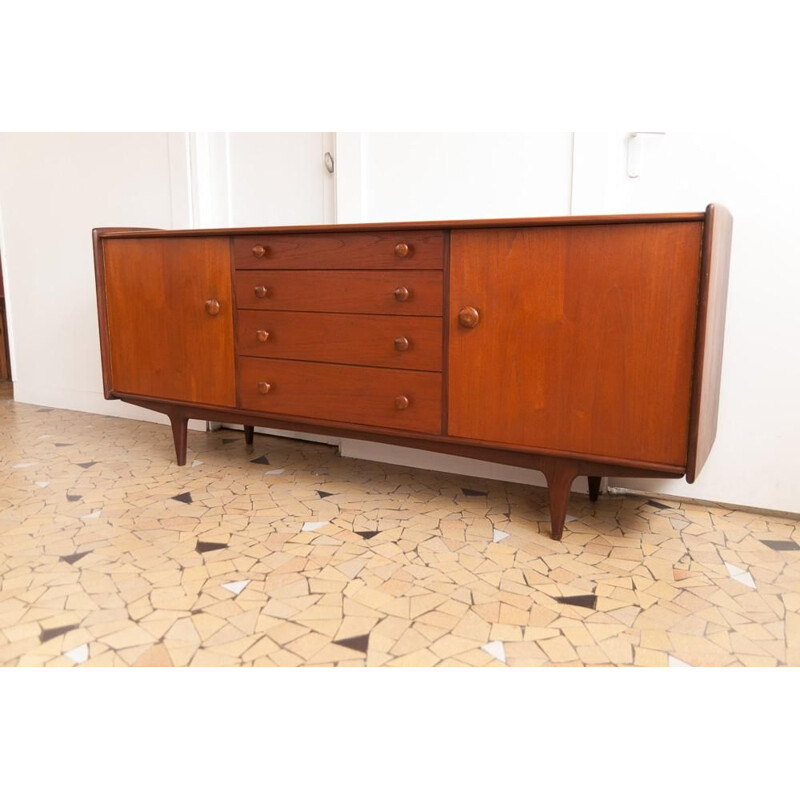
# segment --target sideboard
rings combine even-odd
[[[93,234],[104,395],[165,413],[171,422],[178,464],[185,465],[188,418],[243,424],[250,444],[255,426],[373,440],[541,470],[548,481],[552,538],[561,538],[572,482],[579,475],[588,476],[591,499],[596,499],[602,475],[696,479],[707,458],[716,432],[732,222],[725,207],[710,204],[704,212],[665,214],[175,231],[99,227]]]

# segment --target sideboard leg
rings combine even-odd
[[[588,476],[589,497],[592,502],[597,501],[599,494],[601,478],[600,476]]]
[[[254,426],[244,425],[244,429],[245,439],[246,445],[252,446],[254,442]]]
[[[169,414],[172,430],[177,461],[178,466],[184,466],[186,463],[187,449],[187,434],[188,418],[179,412]]]
[[[551,523],[551,538],[555,540],[561,540],[570,495],[571,485],[577,475],[576,470],[570,464],[562,463],[556,463],[545,472],[548,486]]]

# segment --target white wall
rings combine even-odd
[[[157,133],[42,133],[0,133],[0,245],[3,257],[15,399],[21,402],[164,422],[164,416],[103,397],[91,230],[102,226],[187,227],[189,219],[186,137]]]

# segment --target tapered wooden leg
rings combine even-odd
[[[182,466],[186,464],[187,447],[187,434],[188,418],[182,414],[179,413],[169,414],[171,424],[177,461],[178,466]]]
[[[245,439],[246,445],[252,446],[254,442],[254,426],[244,425],[244,429]]]
[[[548,486],[551,523],[551,538],[555,540],[561,540],[569,500],[571,485],[577,475],[575,468],[565,463],[556,463],[549,469],[545,471]]]
[[[589,496],[591,501],[597,501],[599,494],[600,487],[601,477],[597,476],[588,476],[587,478],[589,490]]]

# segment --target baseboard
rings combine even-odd
[[[117,400],[106,400],[102,392],[96,391],[68,390],[60,389],[56,391],[47,387],[32,387],[18,381],[13,384],[14,401],[43,407],[54,408],[113,417],[164,424],[169,424],[169,420],[165,415]],[[197,431],[206,431],[206,422],[202,420],[189,420],[189,429]]]

